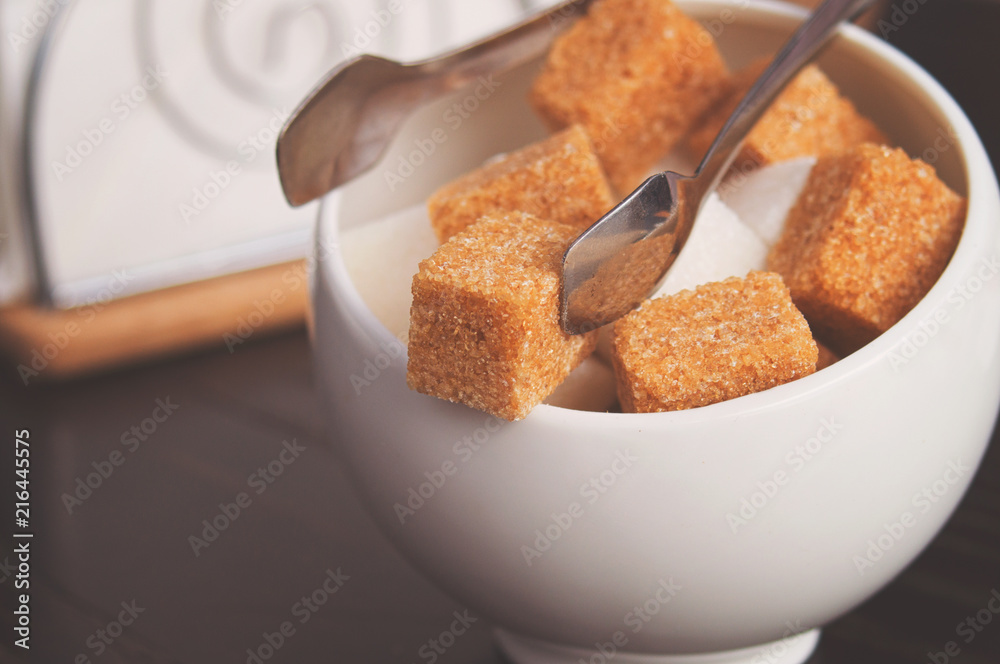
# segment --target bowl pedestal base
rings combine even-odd
[[[626,651],[604,652],[558,645],[522,636],[497,628],[494,632],[495,639],[504,656],[513,664],[621,664],[762,664],[801,664],[807,660],[816,648],[821,630],[815,629],[770,643],[736,650],[684,655],[661,655],[630,653]]]

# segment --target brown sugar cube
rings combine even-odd
[[[618,394],[624,412],[654,412],[687,409],[727,400],[795,380],[815,371],[818,351],[805,319],[793,304],[788,290],[777,273],[751,272],[744,278],[731,278],[649,301],[617,322],[614,328],[614,363],[618,384]]]
[[[542,220],[522,212],[486,217],[442,245],[430,258],[423,261],[412,285],[413,298],[409,332],[408,385],[416,391],[480,409],[507,420],[519,420],[546,397],[595,348],[596,332],[578,336],[565,335],[559,324],[559,297],[562,254],[579,232],[574,227]]]
[[[808,65],[792,80],[750,132],[733,164],[733,168],[745,172],[772,163],[808,156],[819,156],[843,152],[864,142],[883,144],[889,142],[873,123],[858,112],[850,100],[842,96],[837,88],[816,65]],[[727,98],[709,115],[689,139],[689,146],[694,153],[700,155],[706,152],[728,118],[771,61],[765,58],[754,62],[733,77],[733,87]]]
[[[810,323],[817,337],[842,357],[862,347],[902,318],[928,291],[944,269],[959,240],[965,217],[966,202],[938,179],[933,168],[920,160],[912,160],[901,150],[866,143],[845,154],[819,159],[794,207],[790,211],[783,234],[768,255],[768,268],[783,275],[795,302]]]
[[[622,193],[630,192],[686,133],[726,88],[728,72],[710,34],[695,21],[684,15],[670,0],[596,0],[587,13],[555,41],[529,95],[531,103],[548,125],[556,130],[578,122],[588,130],[612,184]]]
[[[574,226],[580,231],[585,230],[615,205],[611,190],[589,137],[581,126],[575,125],[544,140],[507,155],[442,187],[428,201],[429,216],[438,239],[443,241],[472,224],[484,215],[500,212],[525,212],[541,218]]]

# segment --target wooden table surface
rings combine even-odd
[[[5,532],[0,550],[1,661],[12,658],[38,662],[180,662],[188,664],[256,661],[247,651],[269,654],[268,640],[278,646],[268,662],[432,662],[428,643],[451,625],[453,612],[464,610],[419,576],[390,546],[362,510],[335,455],[313,387],[307,338],[299,332],[240,345],[231,353],[225,348],[62,384],[23,384],[13,366],[0,366],[0,426],[4,439],[2,468],[10,468],[12,430],[32,429],[32,657],[12,648],[13,582],[10,541]],[[1000,547],[1000,441],[997,433],[974,482],[949,524],[914,564],[871,600],[827,627],[811,664],[959,662],[963,664],[997,664],[1000,660]],[[1000,125],[995,121],[998,87],[982,77],[995,78],[1000,12],[996,3],[929,0],[888,40],[910,51],[949,87],[969,112],[997,159]],[[479,618],[436,662],[490,664],[504,661],[492,644],[490,624]],[[281,475],[257,475],[251,502],[223,518],[220,513],[268,463]],[[337,593],[318,592],[324,604],[306,606],[300,600],[340,578]],[[277,631],[284,621],[295,621],[295,634],[284,636]],[[224,528],[213,537],[203,522],[214,520]]]

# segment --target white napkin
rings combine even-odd
[[[38,126],[35,177],[41,214],[41,238],[57,305],[80,305],[111,293],[121,295],[305,256],[316,206],[291,210],[281,194],[274,158],[275,135],[290,112],[330,67],[349,56],[368,51],[406,60],[425,57],[488,34],[549,1],[499,0],[472,3],[458,0],[182,0],[75,0],[50,53],[35,121]],[[3,0],[0,4],[0,32],[6,39],[0,57],[2,113],[0,132],[0,234],[0,303],[25,295],[31,285],[15,179],[27,74],[43,29],[52,21],[47,9],[66,0]]]

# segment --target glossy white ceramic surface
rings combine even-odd
[[[517,147],[543,134],[523,100],[532,68],[522,69],[427,108],[413,118],[382,167],[324,200],[318,232],[312,328],[317,370],[328,406],[334,440],[372,517],[412,564],[474,611],[504,628],[499,641],[516,662],[587,660],[612,642],[621,661],[660,661],[649,656],[705,654],[688,662],[753,661],[760,644],[799,644],[785,662],[805,660],[815,641],[811,631],[858,605],[887,583],[925,547],[956,507],[983,453],[1000,401],[1000,197],[993,171],[972,126],[944,90],[909,59],[853,27],[836,40],[820,60],[827,73],[908,152],[930,160],[949,184],[969,197],[969,216],[961,243],[944,275],[922,302],[889,332],[829,369],[765,392],[694,410],[647,415],[588,413],[541,405],[520,423],[504,423],[480,412],[412,392],[405,385],[406,350],[373,316],[355,291],[338,252],[339,231],[421,200],[437,186],[497,152]],[[713,29],[729,62],[735,66],[778,46],[802,14],[781,4],[693,0],[677,3]],[[476,110],[456,116],[454,103],[472,105]]]

